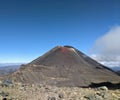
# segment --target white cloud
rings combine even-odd
[[[106,34],[101,37],[97,39],[92,49],[92,53],[91,57],[100,62],[103,64],[104,64],[111,67],[118,66],[120,66],[120,26],[114,26],[116,27],[112,27]]]

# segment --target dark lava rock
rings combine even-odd
[[[58,97],[60,98],[64,98],[64,95],[61,93],[59,93]]]
[[[56,98],[54,97],[48,97],[48,100],[56,100]]]

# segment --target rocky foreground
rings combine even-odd
[[[1,85],[0,88],[0,100],[120,100],[120,89],[110,90],[106,87],[104,86],[96,88],[92,89],[94,88],[87,88],[71,87],[57,87],[53,86],[39,85],[24,85],[20,83],[15,83],[17,84],[12,84],[9,86],[5,85],[7,86]]]

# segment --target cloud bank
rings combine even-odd
[[[109,67],[116,67],[120,66],[120,26],[114,26],[116,27],[112,27],[106,34],[101,37],[97,39],[92,49],[92,53],[91,57],[98,61],[98,62],[102,62],[101,63],[108,66]]]

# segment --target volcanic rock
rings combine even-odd
[[[115,72],[108,68],[100,64],[75,48],[70,46],[57,46],[43,55],[29,63],[29,64],[21,66],[20,70],[17,71],[10,75],[9,76],[12,80],[17,81],[24,83],[33,84],[45,84],[59,86],[79,86],[84,87],[89,86],[93,83],[98,83],[109,82],[113,84],[118,83],[120,82],[120,78]]]

